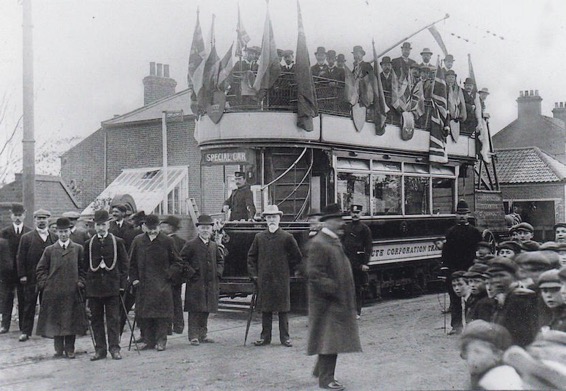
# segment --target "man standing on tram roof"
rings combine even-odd
[[[363,57],[364,57],[366,53],[361,45],[355,45],[352,52],[354,59],[353,73],[356,78],[362,78],[372,72],[373,68],[370,63],[363,61]]]
[[[344,69],[345,64],[346,60],[344,54],[338,54],[336,61],[337,67],[341,69]]]
[[[249,185],[246,183],[245,172],[238,171],[234,173],[237,189],[233,190],[231,195],[224,203],[223,208],[223,212],[231,211],[230,217],[230,221],[246,220],[250,220],[254,218],[256,210],[253,200],[253,194]]]
[[[283,57],[284,63],[285,64],[281,65],[281,70],[282,72],[293,73],[295,65],[294,60],[294,52],[291,50],[283,50]]]
[[[326,51],[324,47],[318,47],[316,52],[314,53],[316,58],[317,63],[311,66],[311,73],[313,77],[328,77],[328,66],[326,63]]]
[[[367,225],[361,222],[360,218],[362,213],[362,205],[355,205],[351,205],[350,214],[352,219],[351,223],[347,224],[344,229],[344,235],[342,239],[344,250],[351,264],[355,287],[357,317],[361,317],[361,311],[363,303],[363,289],[368,283],[368,277],[367,272],[369,269],[369,263],[373,246],[372,241],[372,236],[371,231]]]
[[[429,48],[424,48],[420,54],[422,58],[422,61],[420,65],[425,65],[429,67],[431,67],[430,61],[433,53],[431,51]]]
[[[327,54],[328,70],[328,78],[337,81],[344,82],[345,78],[345,72],[343,68],[339,68],[336,64],[336,52],[333,50],[328,50]]]
[[[411,64],[417,64],[413,59],[409,58],[410,53],[412,49],[410,42],[404,42],[402,46],[401,45],[402,56],[399,57],[392,60],[392,66],[398,78],[407,78],[409,74]]]
[[[444,65],[443,70],[445,73],[450,70],[452,70],[454,61],[455,61],[453,55],[449,54],[445,57],[444,61]]]

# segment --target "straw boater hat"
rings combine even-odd
[[[262,216],[271,215],[277,215],[282,216],[283,214],[283,212],[279,210],[278,206],[276,205],[267,205],[265,209],[262,213]]]

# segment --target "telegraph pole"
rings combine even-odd
[[[32,226],[33,213],[35,209],[35,151],[34,128],[34,86],[33,63],[33,54],[32,13],[31,0],[23,0],[23,106],[23,160],[22,175],[23,197],[23,203],[26,210],[26,225]]]

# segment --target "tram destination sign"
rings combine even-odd
[[[441,257],[441,252],[432,240],[416,241],[384,244],[374,244],[370,260],[370,264],[386,263],[422,259]]]
[[[255,159],[253,151],[246,149],[231,149],[229,150],[222,150],[206,151],[202,153],[202,165],[208,165],[206,166],[217,165],[238,165],[253,164]]]

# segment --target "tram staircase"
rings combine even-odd
[[[270,203],[277,205],[284,214],[283,221],[295,221],[307,214],[309,210],[310,196],[310,183],[312,171],[312,151],[300,148],[273,149],[271,156],[270,173],[273,182],[269,187],[269,197]]]

